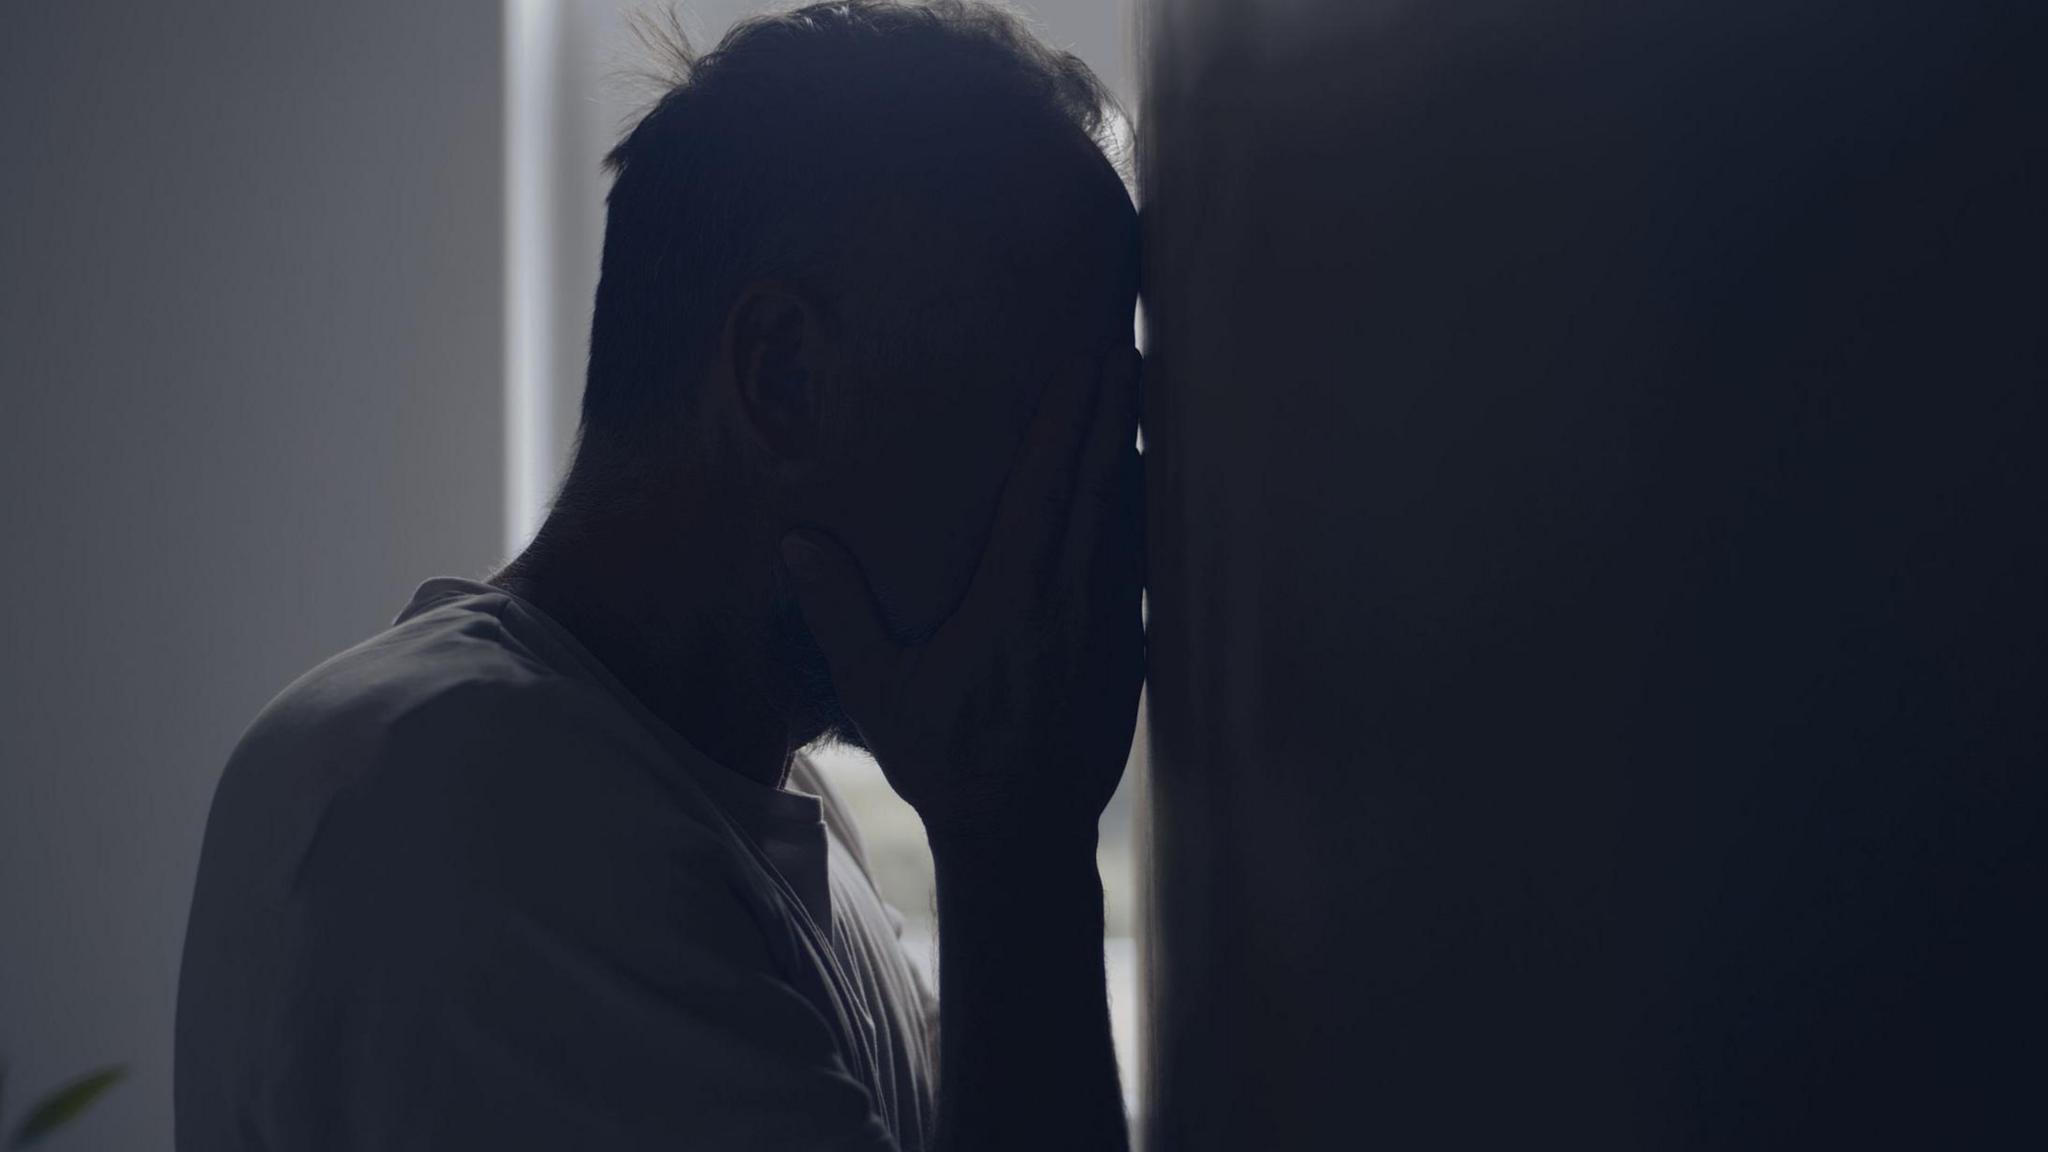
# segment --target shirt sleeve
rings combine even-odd
[[[498,695],[466,703],[459,693],[409,714],[372,771],[333,799],[291,886],[290,996],[260,1122],[271,1146],[316,1149],[700,1149],[883,1150],[895,1145],[819,1008],[784,977],[725,840],[675,801],[645,749],[593,702],[532,691],[513,708]]]

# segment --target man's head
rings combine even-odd
[[[1046,48],[1007,10],[976,0],[843,0],[743,22],[703,58],[683,61],[680,79],[617,147],[575,482],[684,476],[767,555],[789,527],[823,528],[857,555],[894,630],[909,637],[939,624],[969,581],[1005,477],[1045,380],[1077,362],[1129,348],[1136,276],[1136,214],[1103,145],[1114,125],[1112,102],[1078,58]]]

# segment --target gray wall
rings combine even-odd
[[[385,623],[423,576],[485,570],[500,550],[501,93],[499,8],[490,2],[11,4],[0,21],[0,621],[0,1048],[13,1104],[90,1065],[125,1060],[133,1076],[54,1147],[160,1149],[170,1146],[170,1035],[179,949],[204,815],[220,765],[248,718],[292,676]]]

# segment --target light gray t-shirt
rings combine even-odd
[[[766,787],[716,766],[638,704],[565,630],[522,601],[483,584],[447,579],[428,582],[390,630],[314,669],[265,709],[231,757],[212,806],[183,959],[176,1037],[177,1144],[188,1152],[321,1149],[922,1149],[931,1130],[935,1007],[929,988],[898,946],[899,920],[871,887],[852,824],[801,758],[788,791]]]

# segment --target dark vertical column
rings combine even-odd
[[[1158,0],[1147,11],[1143,141],[1152,357],[1146,417],[1152,504],[1152,853],[1147,1139],[1153,1149],[1481,1146],[1682,1147],[2004,1146],[2041,1125],[2040,774],[2048,765],[2048,318],[2042,17],[2022,4],[1638,0],[1584,4]]]

